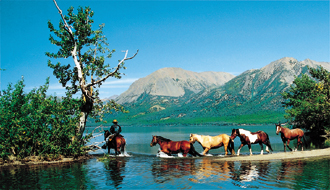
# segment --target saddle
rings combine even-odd
[[[113,141],[112,140],[114,137],[114,135],[110,135],[109,137],[109,141]],[[125,137],[120,134],[116,136],[121,137]]]

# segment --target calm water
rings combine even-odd
[[[123,127],[123,132],[128,144],[126,149],[130,157],[111,157],[107,160],[102,162],[92,159],[86,161],[56,166],[43,166],[8,168],[1,168],[0,189],[121,189],[128,189],[132,188],[147,189],[163,188],[168,189],[193,189],[208,188],[239,189],[243,188],[264,189],[329,189],[330,157],[307,159],[291,160],[239,162],[225,161],[223,148],[210,151],[213,157],[193,158],[183,158],[179,157],[171,158],[164,158],[156,157],[159,146],[149,147],[152,135],[164,136],[173,140],[188,140],[190,133],[209,135],[216,135],[222,133],[230,134],[232,127],[204,126],[177,126],[173,127]],[[246,130],[256,131],[261,129],[268,133],[274,152],[284,151],[280,136],[275,135],[275,126],[243,126]],[[253,154],[260,154],[260,145],[252,145]],[[196,151],[203,151],[199,144],[195,144]],[[248,154],[248,147],[243,147],[242,154]],[[235,139],[236,150],[240,143],[239,139]],[[104,137],[99,137],[94,141],[102,141]],[[98,155],[103,154],[103,150],[97,152]],[[215,160],[222,157],[221,161]]]

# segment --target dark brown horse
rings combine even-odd
[[[119,135],[117,136],[112,139],[108,139],[108,141],[105,139],[111,135],[109,131],[108,130],[104,130],[104,138],[106,142],[106,146],[108,147],[108,152],[110,155],[110,150],[111,148],[115,149],[115,155],[118,155],[125,151],[126,140],[124,139],[122,135]]]
[[[268,147],[272,151],[273,151],[272,147],[271,147],[269,139],[268,134],[262,131],[258,131],[254,133],[251,132],[243,129],[234,129],[232,130],[231,139],[233,140],[238,136],[240,137],[241,143],[241,144],[237,151],[237,155],[239,155],[240,151],[240,150],[243,146],[247,144],[249,148],[250,152],[250,155],[252,155],[251,143],[252,144],[254,144],[259,143],[259,144],[261,148],[261,156],[263,153],[263,144],[267,145],[266,146],[266,151],[269,153]]]
[[[194,156],[201,156],[195,149],[193,145],[189,142],[184,140],[185,141],[172,141],[163,137],[159,136],[153,136],[152,140],[150,144],[151,147],[155,146],[158,143],[160,146],[162,152],[163,152],[169,156],[171,156],[171,154],[176,154],[181,152],[182,153],[184,157],[186,157],[188,153]]]
[[[277,136],[281,131],[281,138],[283,142],[284,146],[284,152],[286,152],[286,146],[291,152],[292,150],[289,146],[290,140],[296,139],[297,137],[297,146],[296,151],[299,147],[300,144],[303,152],[303,147],[301,139],[304,135],[304,133],[301,129],[297,128],[291,130],[287,128],[282,127],[280,123],[279,124],[275,124],[276,126],[276,132]]]

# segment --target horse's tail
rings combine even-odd
[[[190,154],[194,156],[196,156],[196,155],[201,157],[204,155],[199,154],[195,149],[192,143],[190,143],[190,147],[189,154]]]
[[[228,148],[229,146],[229,150],[233,156],[234,154],[235,156],[234,142],[234,140],[230,138],[229,139],[229,143]]]
[[[267,145],[270,149],[273,153],[273,150],[270,143],[269,136],[266,132],[265,134],[267,135]]]

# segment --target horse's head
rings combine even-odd
[[[230,138],[233,140],[238,136],[240,136],[239,129],[232,129],[232,133]]]
[[[195,143],[197,139],[196,140],[195,134],[190,134],[190,143]]]
[[[276,128],[276,132],[277,136],[279,133],[279,131],[280,133],[282,128],[280,122],[279,124],[275,124]]]
[[[157,143],[157,136],[153,136],[152,140],[150,144],[150,147],[152,147],[156,145]]]
[[[105,141],[106,139],[110,134],[111,133],[107,130],[104,130],[104,137]]]

